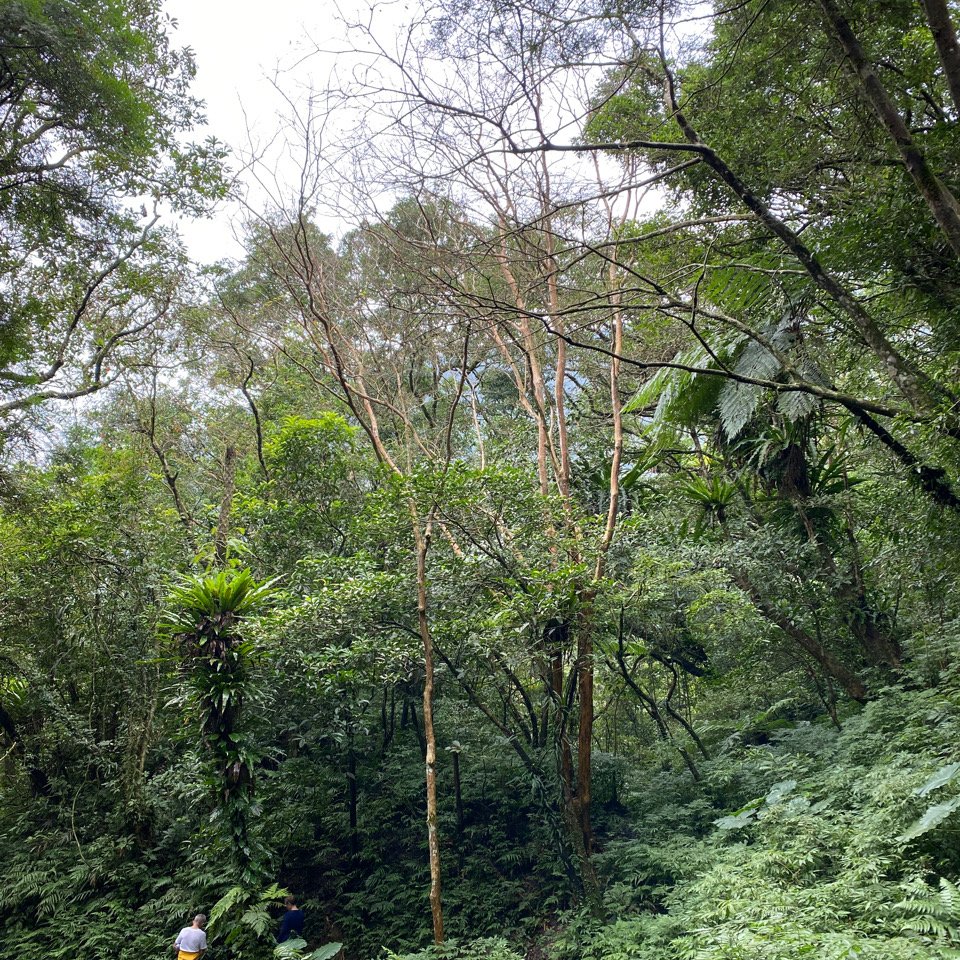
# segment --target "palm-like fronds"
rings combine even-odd
[[[248,569],[236,571],[226,570],[211,576],[194,576],[186,578],[171,591],[168,602],[168,608],[161,617],[160,629],[164,634],[176,636],[202,630],[204,621],[228,623],[248,615],[275,599],[277,578],[259,584]]]
[[[662,368],[642,386],[624,407],[624,413],[641,412],[654,407],[649,424],[649,438],[655,443],[670,439],[678,426],[690,426],[711,413],[716,414],[725,435],[731,439],[736,438],[756,414],[767,390],[762,386],[733,379],[724,379],[719,373],[725,369],[740,377],[765,381],[787,381],[779,356],[789,356],[791,364],[805,380],[823,385],[829,381],[798,344],[792,315],[786,317],[762,331],[763,342],[740,334],[720,338],[708,349],[701,344],[678,352],[671,362],[680,366],[714,371],[718,374],[700,374],[674,367]],[[790,390],[777,393],[776,410],[791,423],[802,420],[815,410],[819,402],[814,396],[799,390]]]
[[[694,477],[683,485],[682,490],[687,497],[700,505],[706,512],[716,514],[720,519],[736,493],[736,486],[718,475],[707,478]]]

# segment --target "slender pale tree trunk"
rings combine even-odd
[[[507,344],[494,324],[491,330],[491,336],[510,367],[521,405],[537,426],[537,471],[541,494],[547,496],[549,491],[548,447],[549,441],[542,377],[529,326],[521,326],[522,320],[516,324],[522,344],[523,370],[517,365]],[[519,284],[510,264],[506,239],[506,221],[500,218],[497,260],[514,300],[518,317],[525,318],[526,306]]]
[[[441,892],[441,867],[438,826],[436,762],[436,741],[433,719],[434,670],[433,647],[428,615],[427,572],[427,560],[432,534],[433,515],[432,511],[422,532],[414,516],[414,530],[417,552],[417,603],[419,632],[423,646],[425,677],[423,696],[423,719],[426,748],[425,767],[426,776],[428,845],[431,879],[430,898],[435,944],[441,944],[444,940],[444,934]]]
[[[343,397],[368,439],[377,459],[399,478],[407,478],[414,451],[408,446],[413,442],[418,453],[431,458],[431,453],[403,411],[402,404],[375,394],[365,378],[363,356],[344,331],[337,326],[327,306],[325,288],[314,280],[316,270],[309,242],[309,231],[305,213],[302,209],[299,214],[300,244],[294,257],[278,238],[277,249],[309,295],[302,309],[305,329],[312,345],[322,359],[327,372],[338,384]],[[434,671],[433,646],[428,614],[427,562],[437,505],[431,506],[425,524],[419,515],[414,497],[410,492],[407,502],[416,555],[417,622],[423,649],[425,676],[423,695],[423,747],[426,771],[428,847],[431,877],[430,900],[435,943],[442,943],[444,935],[441,890],[441,865],[438,826],[436,740],[434,725]],[[381,432],[378,409],[384,409],[401,420],[407,442],[408,471],[390,454]],[[451,441],[454,415],[463,394],[467,373],[465,362],[446,426],[444,448],[440,457],[432,457],[448,467],[452,456]],[[470,342],[467,334],[464,351]]]

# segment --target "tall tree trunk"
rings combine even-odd
[[[423,533],[415,523],[415,535],[417,543],[417,597],[418,625],[424,653],[425,677],[423,696],[423,721],[424,725],[427,809],[428,844],[431,879],[430,898],[435,944],[441,944],[444,940],[443,919],[441,893],[441,868],[438,827],[436,775],[436,741],[433,720],[434,670],[432,638],[428,620],[426,560],[430,545],[432,520],[432,515]]]

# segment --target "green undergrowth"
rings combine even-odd
[[[960,692],[953,686],[914,691],[892,687],[843,722],[841,731],[821,719],[776,725],[766,743],[746,745],[744,736],[731,736],[710,761],[703,761],[701,784],[680,771],[636,770],[627,795],[626,835],[610,841],[596,859],[606,885],[605,919],[576,911],[556,914],[534,938],[462,940],[411,954],[388,953],[389,960],[516,960],[523,957],[551,960],[925,960],[960,957],[960,816],[960,764],[955,763],[960,731]]]
[[[579,914],[566,917],[547,948],[553,960],[788,960],[793,958],[915,960],[960,956],[960,891],[956,886],[960,861],[960,819],[951,815],[960,802],[960,766],[954,765],[960,728],[960,697],[953,687],[914,692],[891,688],[843,723],[841,732],[826,723],[805,721],[772,732],[768,743],[746,746],[735,736],[715,759],[703,764],[704,781],[700,785],[667,774],[635,785],[631,804],[638,828],[635,837],[610,842],[597,863],[607,879],[608,923]]]
[[[340,888],[335,900],[307,899],[312,916],[338,911],[328,936],[315,929],[311,948],[342,938],[350,960],[796,960],[930,960],[960,956],[960,801],[960,688],[949,678],[931,689],[891,687],[841,720],[839,731],[826,717],[770,723],[768,717],[748,717],[737,730],[714,731],[710,760],[700,760],[700,783],[678,762],[668,766],[652,752],[645,762],[625,766],[614,813],[609,802],[597,815],[602,838],[596,861],[605,889],[604,919],[567,907],[552,895],[548,874],[536,874],[533,850],[545,846],[539,834],[506,836],[513,815],[508,781],[482,812],[486,831],[459,866],[448,854],[445,897],[452,940],[440,948],[412,949],[428,935],[424,871],[387,871],[395,885],[328,874],[324,881]],[[224,895],[223,882],[187,820],[172,818],[148,846],[124,836],[121,823],[105,820],[102,841],[76,843],[77,817],[91,817],[109,799],[92,788],[79,796],[73,826],[68,818],[46,824],[8,823],[8,835],[29,839],[5,848],[0,899],[5,941],[1,955],[36,960],[107,951],[123,960],[160,955],[185,916]],[[236,909],[236,924],[247,929],[244,950],[229,947],[228,930],[214,931],[212,957],[270,958],[275,909]],[[190,801],[190,791],[160,776],[147,802],[182,811]],[[386,856],[421,824],[409,797],[410,818],[366,855]],[[481,869],[484,843],[518,851],[515,863],[490,848],[490,870]],[[174,862],[192,848],[195,855],[166,876],[155,864]],[[271,817],[300,816],[295,808],[283,809],[278,793]],[[501,916],[501,933],[492,930],[495,916]]]

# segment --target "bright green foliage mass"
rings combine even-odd
[[[155,226],[160,205],[197,214],[226,191],[222,168],[224,147],[213,140],[193,145],[185,138],[202,116],[199,103],[188,91],[195,70],[191,52],[174,48],[167,34],[169,24],[159,2],[26,0],[5,0],[0,8],[0,269],[9,280],[0,291],[0,414],[4,418],[47,399],[85,395],[116,379],[117,367],[132,361],[139,343],[168,317],[183,280],[184,258],[174,235]]]

